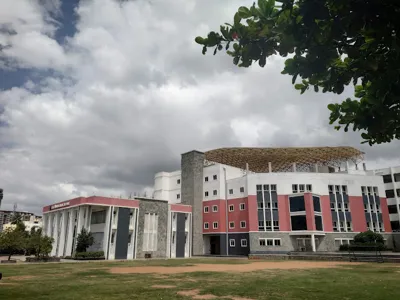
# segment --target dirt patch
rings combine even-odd
[[[115,267],[110,269],[110,272],[114,274],[123,274],[134,273],[147,274],[151,273],[164,274],[174,274],[194,272],[249,272],[270,269],[288,270],[295,269],[311,269],[330,268],[334,268],[346,265],[354,265],[359,263],[329,262],[294,261],[285,261],[283,262],[257,262],[246,264],[200,264],[192,266],[167,267],[161,266],[128,267]]]
[[[177,286],[171,285],[153,285],[152,288],[163,289],[167,289],[174,288]]]
[[[200,291],[201,290],[195,289],[194,290],[190,290],[182,291],[177,292],[178,295],[190,297],[193,299],[214,299],[219,298],[216,296],[211,294],[199,295]]]
[[[224,296],[220,298],[226,299],[237,300],[255,300],[251,298],[246,298],[234,296]]]
[[[13,276],[6,278],[9,280],[14,280],[18,281],[27,280],[37,277],[36,276],[32,276],[29,275],[25,276]]]

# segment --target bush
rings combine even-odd
[[[379,244],[384,244],[384,239],[382,235],[381,234],[370,231],[365,231],[367,232],[362,232],[358,234],[354,237],[354,243],[357,244],[364,244],[368,245]]]
[[[104,251],[95,251],[91,252],[77,252],[74,257],[74,259],[79,260],[93,260],[100,259],[98,260],[105,259],[104,255]]]
[[[27,257],[26,260],[26,262],[60,262],[60,258],[56,257]]]
[[[94,238],[91,232],[88,231],[84,228],[83,227],[80,233],[77,237],[77,242],[76,251],[79,252],[86,252],[87,248],[93,245],[94,243]]]
[[[345,244],[346,245],[340,245],[339,250],[340,251],[350,251],[348,250],[355,251],[374,251],[378,250],[380,251],[384,251],[388,250],[386,246],[382,244],[353,244],[349,245]]]

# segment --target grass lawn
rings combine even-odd
[[[91,262],[48,264],[28,264],[8,265],[0,264],[0,270],[3,274],[3,279],[0,284],[0,299],[33,299],[37,300],[44,299],[52,300],[65,299],[87,300],[92,299],[142,299],[146,300],[165,299],[231,299],[235,300],[250,299],[335,299],[400,299],[400,269],[398,265],[372,263],[370,264],[337,266],[336,268],[322,269],[302,269],[292,270],[268,269],[249,272],[200,272],[169,274],[110,274],[110,268],[118,267],[165,266],[172,268],[182,266],[191,266],[199,264],[215,264],[216,269],[221,264],[242,264],[255,263],[245,260],[211,259],[177,259],[175,260],[162,260],[119,262]],[[199,297],[199,294],[209,296]]]

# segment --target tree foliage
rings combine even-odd
[[[355,244],[364,245],[369,245],[378,244],[383,245],[384,243],[384,239],[382,235],[378,233],[376,233],[372,231],[365,231],[367,232],[362,232],[356,235],[353,239]]]
[[[26,243],[26,236],[24,232],[16,229],[9,228],[0,233],[0,249],[5,250],[8,254],[8,260],[10,260],[12,255],[18,251],[23,250],[25,249]]]
[[[29,236],[27,245],[28,247],[33,253],[37,258],[43,258],[48,257],[52,249],[54,240],[53,238],[46,236],[42,234],[42,229],[40,228],[36,230],[33,227],[32,229]]]
[[[93,245],[94,243],[94,238],[91,232],[88,231],[84,228],[83,227],[80,233],[77,237],[77,241],[76,252],[86,252],[87,248]]]
[[[355,88],[354,99],[348,98],[340,104],[329,104],[330,116],[330,124],[337,123],[336,130],[343,129],[347,132],[351,125],[354,131],[361,131],[362,138],[371,145],[388,142],[394,139],[400,139],[400,18],[400,0],[281,0],[277,3],[273,0],[258,0],[258,5],[254,4],[250,7],[240,7],[234,16],[233,24],[226,23],[220,26],[220,32],[211,32],[205,37],[198,37],[194,40],[203,46],[202,54],[206,53],[208,48],[212,48],[215,54],[221,50],[233,57],[233,63],[241,67],[250,67],[255,61],[263,68],[269,56],[276,55],[287,57],[282,74],[290,75],[295,88],[302,93],[311,88],[316,92],[332,92],[340,95],[347,85],[353,84]]]

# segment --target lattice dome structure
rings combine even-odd
[[[246,170],[246,162],[250,171],[258,173],[269,173],[269,163],[271,163],[271,172],[289,172],[293,171],[293,165],[296,164],[296,171],[303,172],[310,172],[315,170],[315,166],[342,167],[347,161],[356,164],[364,160],[364,153],[359,150],[352,147],[301,147],[279,148],[221,148],[212,150],[205,152],[205,157],[206,161],[228,165]]]

